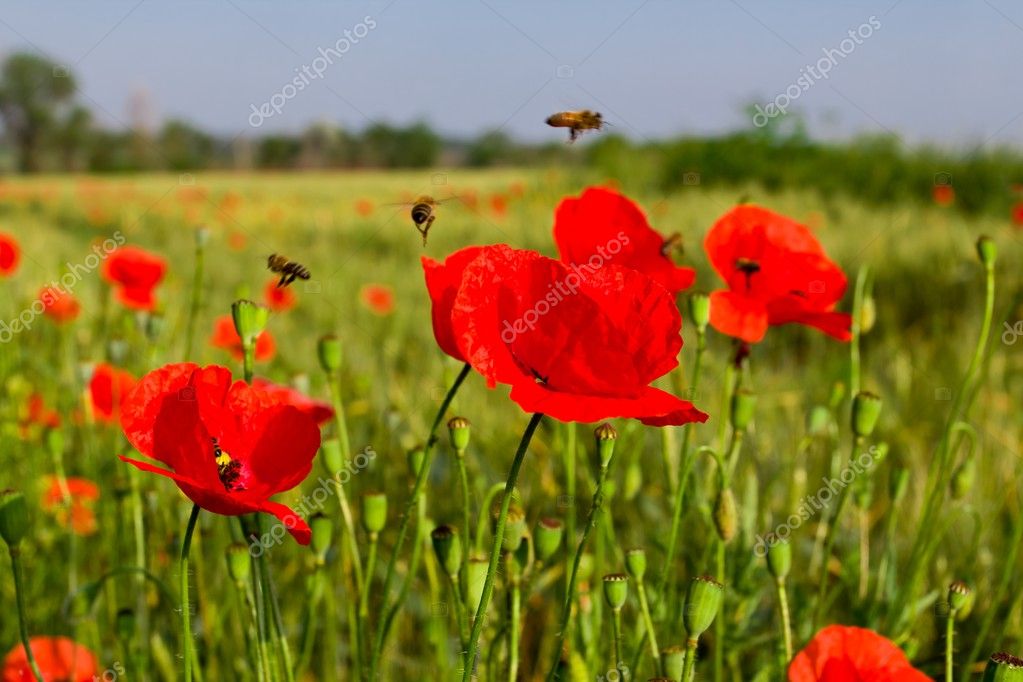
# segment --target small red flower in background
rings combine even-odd
[[[235,251],[239,251],[244,249],[247,243],[247,238],[244,233],[236,230],[230,230],[228,237],[228,244],[231,249]]]
[[[362,287],[360,291],[360,299],[364,306],[375,314],[382,316],[390,315],[393,311],[394,307],[394,294],[392,289],[386,285],[376,284],[367,284]]]
[[[710,323],[719,332],[752,343],[761,342],[769,326],[791,323],[798,323],[816,328],[840,340],[848,341],[850,337],[851,315],[834,311],[834,307],[844,294],[847,283],[846,277],[840,268],[828,258],[813,234],[804,226],[791,219],[757,206],[741,205],[722,216],[706,235],[704,246],[712,265],[730,289],[712,292]]]
[[[266,379],[255,377],[251,385],[278,399],[280,403],[294,406],[300,411],[309,416],[315,421],[317,425],[321,425],[334,418],[334,410],[330,404],[310,398],[300,391],[287,386],[276,384]]]
[[[11,275],[16,271],[20,258],[20,250],[17,241],[11,236],[4,233],[0,233],[0,276],[6,277]]]
[[[466,247],[448,256],[443,263],[425,257],[421,258],[427,289],[432,302],[432,322],[435,339],[439,347],[451,357],[462,362],[467,362],[458,346],[451,324],[451,317],[454,303],[466,266],[479,255],[484,247]]]
[[[33,427],[48,428],[58,428],[61,423],[60,415],[55,411],[47,407],[41,394],[34,391],[28,398],[18,422],[20,438],[26,439],[30,437]]]
[[[100,363],[95,366],[89,385],[89,390],[94,418],[98,421],[107,423],[119,420],[126,397],[138,382],[131,373],[104,363]]]
[[[99,672],[97,659],[91,651],[67,638],[40,636],[29,638],[29,646],[46,682],[92,682]],[[31,682],[35,680],[34,674],[28,662],[24,646],[19,643],[5,657],[3,667],[3,682]]]
[[[59,324],[73,320],[80,314],[80,303],[72,294],[53,287],[45,287],[40,291],[39,300],[43,303],[45,315]]]
[[[707,416],[685,401],[648,385],[674,368],[681,348],[681,318],[673,296],[656,282],[638,271],[610,264],[594,272],[578,271],[534,252],[500,245],[466,249],[477,254],[458,274],[454,265],[467,260],[462,251],[449,257],[442,267],[423,259],[436,314],[446,309],[447,282],[458,282],[450,315],[450,332],[460,354],[486,378],[490,388],[499,383],[511,385],[511,398],[526,412],[543,412],[560,421],[593,422],[612,417],[636,418],[649,425],[673,425],[706,420]],[[431,278],[441,294],[435,297]]]
[[[217,318],[214,325],[214,330],[209,343],[215,347],[224,349],[229,351],[235,359],[242,359],[244,354],[241,338],[236,331],[232,315],[225,315]],[[268,330],[264,330],[257,338],[254,351],[254,360],[259,361],[269,361],[274,357],[276,350],[275,341]]]
[[[157,303],[153,291],[162,280],[166,271],[166,264],[163,258],[140,248],[132,246],[121,246],[111,253],[104,263],[102,273],[104,279],[117,287],[117,299],[128,308],[152,311]]]
[[[100,493],[98,486],[87,479],[71,477],[65,479],[69,501],[65,499],[65,490],[56,476],[46,476],[47,485],[41,501],[41,506],[44,511],[55,514],[59,522],[63,525],[70,523],[73,532],[79,535],[90,535],[96,532],[97,526],[94,511],[94,502],[99,499]],[[68,513],[68,502],[70,506],[70,517]]]
[[[355,210],[358,215],[362,217],[368,217],[372,215],[374,210],[374,206],[373,202],[367,199],[360,199],[355,202]]]
[[[659,283],[673,294],[690,287],[695,279],[695,271],[690,268],[677,266],[670,257],[670,246],[662,235],[651,228],[645,216],[638,206],[626,197],[606,188],[593,187],[585,190],[581,196],[562,200],[555,213],[554,236],[562,262],[595,270],[609,263],[638,270]]]
[[[268,282],[264,288],[264,300],[267,306],[272,310],[276,312],[286,311],[295,306],[296,298],[290,287],[278,287],[279,278],[275,277]]]
[[[1011,215],[1013,224],[1018,228],[1023,228],[1023,202],[1019,202],[1013,206]]]
[[[492,212],[498,217],[503,217],[507,214],[508,206],[508,199],[506,195],[497,193],[490,196],[490,207]]]
[[[526,191],[526,186],[524,182],[520,181],[515,181],[510,184],[508,188],[508,193],[511,197],[520,198],[524,196]]]
[[[932,679],[913,667],[903,652],[893,643],[884,637],[867,629],[837,625],[823,628],[804,649],[796,655],[788,669],[788,682],[854,682],[858,681],[877,682],[928,682]]]
[[[230,371],[220,366],[199,367],[191,363],[171,364],[147,374],[128,398],[121,424],[127,439],[145,456],[166,465],[169,469],[121,456],[122,460],[144,470],[171,478],[190,500],[212,513],[231,516],[257,512],[273,513],[301,544],[308,544],[311,533],[304,520],[287,506],[270,501],[270,497],[298,486],[310,471],[320,443],[320,431],[312,417],[267,392],[232,379]]]
[[[952,205],[955,199],[955,192],[953,186],[946,184],[938,184],[933,187],[932,195],[934,201],[938,206],[945,207]]]

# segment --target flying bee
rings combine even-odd
[[[285,287],[290,284],[297,278],[305,280],[310,279],[311,275],[310,271],[303,265],[297,262],[288,260],[285,256],[276,253],[269,256],[267,264],[268,269],[274,273],[282,275],[276,287]]]
[[[569,111],[555,113],[546,119],[546,123],[552,127],[558,127],[569,128],[570,136],[569,143],[574,142],[579,134],[587,130],[601,130],[605,124],[600,113],[587,110]]]
[[[225,488],[229,491],[237,490],[241,488],[239,481],[241,474],[241,463],[231,458],[219,445],[218,438],[211,438],[214,451],[214,458],[218,468],[218,475]]]
[[[458,197],[448,197],[444,199],[436,199],[429,195],[420,195],[411,202],[405,202],[390,205],[409,205],[411,218],[416,229],[422,237],[424,247],[427,243],[428,235],[430,229],[436,218],[436,207]]]

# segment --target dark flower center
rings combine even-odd
[[[761,268],[759,262],[751,259],[743,258],[737,258],[735,262],[735,268],[745,275],[746,285],[747,290],[751,287],[751,279],[752,275],[758,273]]]

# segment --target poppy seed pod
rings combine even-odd
[[[882,404],[881,398],[873,393],[861,391],[854,397],[852,412],[852,425],[853,433],[858,437],[864,438],[870,436],[876,425],[880,415]]]
[[[708,576],[701,576],[692,579],[688,588],[683,617],[685,627],[690,639],[696,639],[710,627],[720,608],[723,596],[724,586],[712,577]]]
[[[328,373],[332,373],[336,372],[340,369],[342,362],[342,348],[340,339],[336,335],[330,334],[321,337],[318,342],[317,347],[318,356],[320,364],[323,370]]]
[[[708,295],[703,293],[693,293],[688,300],[688,307],[690,316],[699,333],[704,334],[710,318],[710,299]]]
[[[320,450],[322,460],[329,474],[334,475],[342,471],[344,466],[340,443],[338,439],[334,438],[322,440]]]
[[[792,555],[790,546],[787,540],[778,537],[772,534],[768,539],[767,544],[767,563],[768,569],[772,576],[778,580],[784,580],[790,572]]]
[[[462,544],[456,528],[446,525],[442,525],[435,528],[431,533],[431,538],[435,554],[439,563],[447,575],[452,578],[458,575],[462,560]]]
[[[987,236],[981,236],[976,243],[976,247],[979,259],[986,268],[993,268],[997,257],[997,246],[993,240]]]
[[[449,431],[452,446],[458,454],[464,453],[467,448],[469,441],[471,424],[467,418],[456,416],[449,420],[447,424]]]
[[[543,518],[536,525],[534,532],[535,551],[539,560],[545,562],[549,560],[558,550],[561,544],[564,533],[564,525],[560,520],[553,518]]]
[[[309,523],[311,530],[311,547],[316,557],[322,561],[330,547],[332,541],[333,523],[329,517],[322,513],[317,513],[310,518]]]
[[[233,543],[228,547],[226,552],[229,575],[237,583],[245,583],[249,578],[251,566],[251,559],[249,547],[241,543]]]
[[[715,501],[713,512],[714,522],[720,539],[726,543],[730,542],[735,536],[737,529],[738,514],[734,495],[730,488],[720,490]]]
[[[950,584],[948,595],[948,601],[949,605],[953,611],[958,611],[968,605],[971,591],[969,587],[965,582],[957,580]]]
[[[745,389],[739,389],[733,395],[731,401],[730,419],[733,429],[740,431],[744,431],[752,421],[756,405],[756,395],[750,391]]]
[[[362,523],[365,530],[371,534],[379,533],[385,527],[387,518],[387,497],[385,493],[379,492],[366,492],[361,499]]]
[[[608,606],[614,610],[620,610],[624,605],[627,599],[628,593],[628,576],[624,574],[608,574],[603,577],[603,593]]]
[[[264,306],[255,303],[249,300],[236,300],[232,305],[232,316],[236,332],[241,339],[243,346],[250,346],[254,345],[258,336],[265,330],[270,310]]]
[[[407,461],[410,472],[413,477],[418,477],[419,474],[425,460],[425,448],[418,446],[407,452]]]
[[[28,531],[29,523],[27,506],[24,494],[19,491],[5,490],[0,493],[0,535],[9,547],[13,549],[17,547]]]
[[[625,560],[626,569],[629,575],[636,579],[638,582],[642,582],[647,568],[647,558],[644,548],[633,548],[626,553]]]
[[[618,437],[618,433],[611,424],[604,422],[597,427],[594,432],[599,460],[601,467],[606,467],[610,463],[613,453],[615,441]]]
[[[508,511],[502,548],[506,551],[511,552],[517,549],[526,531],[526,519],[524,511],[518,504],[512,503]]]
[[[1023,681],[1023,659],[1005,652],[1000,652],[992,655],[989,660],[983,678],[983,682],[1018,682]]]
[[[685,647],[675,645],[662,650],[661,655],[662,667],[667,679],[675,681],[681,679],[683,674],[685,654]]]

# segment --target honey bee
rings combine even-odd
[[[569,128],[570,136],[569,143],[574,142],[579,134],[587,130],[601,130],[605,124],[600,113],[588,110],[568,111],[555,113],[546,119],[548,126]]]
[[[231,491],[240,489],[239,481],[241,473],[241,463],[231,458],[219,445],[218,439],[214,437],[211,440],[213,445],[215,462],[217,463],[219,477],[226,490]]]
[[[429,195],[420,195],[411,202],[400,202],[396,204],[390,204],[396,206],[410,206],[410,215],[416,229],[422,237],[424,247],[427,243],[428,235],[430,229],[436,218],[436,207],[457,197],[450,197],[443,199],[436,199]]]
[[[268,257],[267,267],[271,272],[282,275],[276,287],[285,287],[290,284],[297,278],[305,280],[310,279],[311,273],[306,267],[297,262],[288,260],[285,256],[278,254],[273,254]]]

